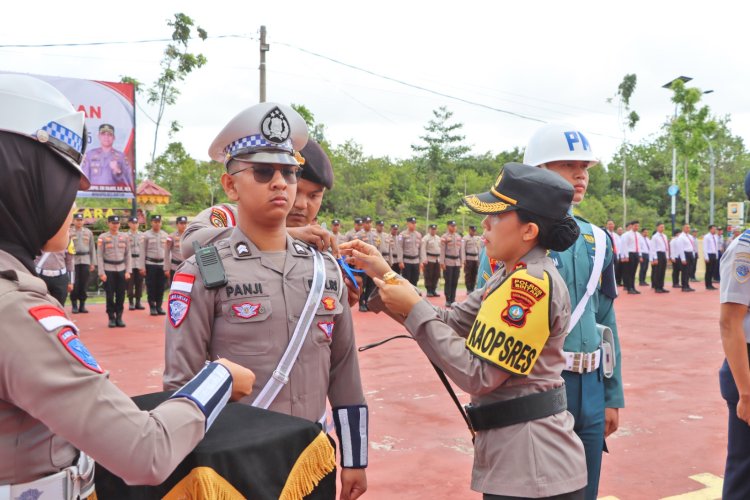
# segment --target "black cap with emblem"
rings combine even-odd
[[[429,229],[437,229],[437,225],[435,224],[430,224],[429,227]]]
[[[334,219],[332,222],[332,225],[340,225],[340,221],[338,219]]]
[[[399,225],[397,224],[391,224],[391,229],[399,229]]]
[[[409,222],[416,223],[416,217],[407,217],[406,220],[406,222]]]
[[[83,214],[79,212],[75,214],[74,213],[73,219],[76,220],[82,220],[83,218]]]
[[[316,142],[312,140],[308,140],[307,144],[300,150],[300,154],[304,161],[302,165],[302,171],[301,178],[323,186],[328,189],[332,189],[334,180],[334,176],[331,161],[321,146]]]
[[[157,214],[151,216],[151,221],[161,221],[161,215]]]
[[[355,224],[362,224],[362,218],[355,218],[354,221]]]
[[[128,220],[129,223],[138,223],[139,221],[137,217],[130,217]]]
[[[557,220],[566,216],[571,205],[574,193],[572,185],[558,174],[548,170],[517,163],[508,163],[504,167],[494,184],[488,192],[463,197],[463,203],[470,209],[479,214],[490,215],[501,214],[508,211],[522,209],[535,214]]]
[[[120,221],[120,217],[117,215],[109,215],[107,221],[108,219],[108,223],[119,223]]]
[[[375,225],[382,226],[384,225],[384,221],[382,220],[378,220]]]
[[[186,223],[187,221],[187,217],[185,216],[178,216],[176,219],[176,223]]]
[[[114,128],[111,124],[105,123],[104,123],[99,126],[99,130],[98,128],[99,133],[109,133],[114,134]]]
[[[454,220],[449,220],[447,223],[448,226],[456,226],[456,221]]]

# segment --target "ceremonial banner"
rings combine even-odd
[[[31,75],[49,83],[62,92],[71,102],[76,110],[85,112],[87,136],[83,138],[87,145],[82,168],[91,181],[91,188],[87,191],[79,191],[78,197],[135,198],[135,105],[134,88],[132,84],[98,81],[39,75]]]

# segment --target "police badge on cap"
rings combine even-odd
[[[289,138],[290,132],[290,128],[288,120],[281,110],[277,107],[276,107],[266,114],[261,123],[261,132],[264,138],[269,141],[277,144],[281,144]]]

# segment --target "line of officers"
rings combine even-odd
[[[423,236],[416,228],[417,221],[416,217],[406,217],[406,229],[399,231],[399,224],[391,224],[389,233],[384,231],[385,222],[381,219],[375,222],[374,229],[372,217],[354,218],[354,227],[345,233],[341,233],[341,224],[339,220],[333,220],[331,230],[338,244],[358,239],[375,246],[381,253],[394,271],[400,274],[416,287],[422,273],[424,274],[424,284],[428,297],[438,297],[437,288],[441,270],[444,278],[444,292],[447,308],[454,302],[461,268],[463,267],[467,292],[471,293],[475,288],[479,263],[479,255],[483,245],[482,238],[476,234],[476,226],[469,226],[468,234],[462,236],[457,230],[456,222],[452,220],[447,222],[445,232],[438,236],[436,223],[429,225],[428,234]],[[366,275],[363,279],[363,292],[360,296],[359,311],[368,311],[367,300],[375,285]]]
[[[138,230],[139,221],[137,217],[128,218],[129,230],[124,232],[119,229],[124,218],[117,215],[108,216],[108,230],[96,238],[90,229],[84,227],[83,215],[77,212],[73,219],[73,225],[70,231],[70,242],[67,251],[41,254],[35,261],[37,274],[46,282],[50,294],[64,306],[69,292],[74,314],[89,312],[86,306],[90,273],[97,271],[106,293],[106,310],[111,328],[126,326],[123,320],[124,300],[127,293],[130,311],[146,309],[141,303],[145,281],[147,298],[151,315],[165,315],[162,305],[164,292],[183,260],[181,249],[181,237],[187,226],[187,216],[178,216],[175,221],[177,230],[170,234],[161,229],[162,219],[160,215],[151,215],[150,220],[151,229],[142,232]]]
[[[722,228],[710,225],[700,241],[697,232],[687,224],[673,231],[671,238],[667,234],[663,223],[656,224],[654,235],[649,237],[649,229],[640,229],[640,223],[636,220],[628,222],[624,230],[620,227],[615,230],[614,221],[607,221],[606,230],[612,238],[615,255],[615,269],[617,285],[623,287],[630,294],[641,294],[636,288],[636,279],[639,286],[649,286],[646,280],[649,264],[651,265],[651,287],[657,293],[669,293],[665,288],[665,277],[668,263],[672,265],[672,288],[680,289],[684,292],[694,292],[689,283],[697,281],[696,276],[697,264],[702,255],[705,265],[704,281],[706,290],[716,290],[714,283],[720,281],[719,268],[719,261],[733,239],[742,233],[738,227],[728,239],[724,237]]]

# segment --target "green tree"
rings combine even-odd
[[[636,74],[626,74],[619,86],[616,95],[618,102],[618,114],[621,124],[623,140],[620,148],[626,150],[629,146],[627,135],[628,130],[632,132],[640,118],[636,112],[630,109],[630,100],[635,89],[637,81]],[[623,216],[623,224],[627,219],[627,163],[623,162],[623,169],[622,194]]]
[[[305,105],[291,104],[291,107],[301,115],[307,124],[309,133],[309,137],[320,144],[326,142],[325,131],[325,125],[321,123],[316,122],[314,115]]]

